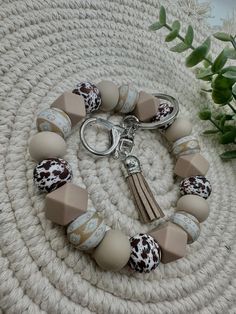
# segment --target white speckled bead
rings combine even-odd
[[[182,228],[188,235],[188,244],[190,244],[196,241],[198,238],[200,234],[200,225],[197,219],[192,215],[182,211],[180,211],[175,213],[170,217],[170,221],[176,224]]]
[[[100,108],[101,110],[106,112],[108,111],[112,111],[116,106],[118,102],[119,98],[119,90],[117,86],[112,82],[111,81],[103,80],[97,84],[97,88],[99,89],[101,95],[101,99],[102,103]]]
[[[174,142],[183,137],[190,135],[192,131],[192,125],[189,120],[188,120],[184,118],[177,118],[171,125],[171,126],[166,129],[164,133],[165,137],[171,142]]]
[[[96,211],[88,211],[77,218],[71,223],[69,225],[67,229],[67,235],[69,240],[77,249],[82,250],[90,250],[95,247],[100,243],[104,236],[106,231],[106,225],[102,219]]]
[[[188,213],[192,215],[197,218],[199,222],[202,222],[206,220],[209,214],[209,206],[207,201],[203,198],[199,196],[195,195],[185,195],[181,197],[180,198],[177,203],[176,208],[177,211],[183,211]]]
[[[117,105],[115,109],[115,111],[123,113],[128,113],[133,111],[137,103],[139,96],[139,94],[131,85],[125,84],[119,87],[119,100]]]
[[[61,136],[56,133],[47,131],[43,131],[34,135],[31,139],[29,145],[29,151],[30,155],[34,160],[39,161],[52,157],[62,157],[65,155],[66,151],[66,145],[65,141]]]
[[[200,148],[198,140],[193,136],[188,136],[181,138],[174,142],[173,145],[171,153],[177,158],[182,155],[186,155],[191,154],[198,153],[200,152]]]
[[[58,134],[64,138],[68,136],[70,134],[71,130],[71,121],[68,115],[63,111],[57,108],[47,108],[38,113],[36,122],[38,131],[40,132],[43,131],[49,131],[54,132]]]

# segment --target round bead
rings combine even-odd
[[[161,103],[158,108],[157,112],[155,116],[152,120],[153,121],[162,121],[169,115],[173,112],[174,108],[174,106],[170,103]],[[173,122],[175,118],[172,118],[174,119],[170,122],[161,127],[159,127],[159,129],[164,130],[168,128]]]
[[[184,211],[196,217],[199,222],[202,222],[207,219],[207,218],[209,214],[209,206],[207,201],[203,198],[199,196],[195,195],[184,195],[178,200],[176,210],[179,211]]]
[[[132,250],[129,262],[130,267],[135,270],[141,273],[144,272],[150,272],[150,271],[155,269],[159,264],[161,259],[161,251],[159,246],[155,239],[149,235],[140,233],[140,234],[134,236],[130,238],[130,242]]]
[[[90,82],[81,82],[77,84],[75,90],[74,88],[73,93],[83,96],[85,103],[86,113],[90,113],[99,109],[101,105],[101,95],[99,90],[95,85]]]
[[[168,141],[174,142],[179,139],[186,136],[190,135],[192,131],[192,126],[189,120],[182,118],[177,118],[171,125],[171,126],[166,129],[164,134]]]
[[[39,189],[40,190],[44,192],[50,192],[57,189],[58,188],[66,183],[71,181],[72,179],[72,171],[70,166],[67,161],[64,160],[60,158],[49,158],[44,160],[37,164],[34,170],[33,174],[34,182]]]
[[[68,115],[63,111],[59,109],[55,108],[48,108],[38,113],[36,122],[38,131],[40,132],[43,131],[49,131],[54,132],[65,138],[66,137],[70,134],[71,130],[71,121]]]
[[[170,217],[170,221],[181,227],[188,235],[188,242],[186,243],[190,244],[196,241],[198,238],[200,234],[200,225],[197,219],[193,216],[192,215],[181,211],[176,213]]]
[[[56,133],[47,131],[43,131],[45,132],[40,132],[33,136],[30,141],[29,146],[29,151],[30,155],[34,160],[39,161],[52,157],[62,157],[65,155],[66,151],[66,145],[65,141],[61,136]]]
[[[77,218],[71,223],[69,225],[67,229],[67,233],[68,239],[77,249],[82,250],[89,250],[95,247],[100,243],[104,236],[106,231],[106,226],[102,219],[97,212],[92,211],[88,211]]]
[[[125,84],[119,87],[119,100],[117,105],[115,109],[118,112],[124,113],[128,113],[133,111],[137,103],[139,97],[139,93],[129,84]]]
[[[116,106],[118,102],[119,98],[119,92],[118,88],[113,82],[105,80],[103,80],[97,84],[97,86],[101,94],[101,99],[102,103],[100,108],[101,110],[106,112],[108,111],[112,111]]]
[[[183,179],[180,183],[180,193],[183,195],[187,194],[191,194],[201,196],[201,197],[206,199],[210,196],[212,189],[210,182],[206,177],[202,176],[193,176]]]
[[[175,142],[174,143],[172,148],[172,152],[175,157],[178,158],[179,156],[193,154],[198,153],[200,152],[200,148],[198,140],[193,136],[187,136],[182,138],[181,138]]]
[[[106,233],[103,239],[100,243],[95,249],[93,253],[93,256],[99,266],[104,270],[117,271],[123,268],[127,263],[129,259],[131,250],[129,240],[122,232],[118,230],[114,230],[110,229]]]

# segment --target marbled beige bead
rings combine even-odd
[[[143,122],[147,122],[151,120],[151,119],[155,117],[158,110],[159,104],[159,99],[150,94],[147,93],[143,91],[140,91],[138,101],[133,112],[133,113],[139,120]]]
[[[69,182],[51,192],[46,195],[46,199],[45,212],[46,217],[55,223],[65,226],[72,222],[75,219],[85,213],[87,209],[88,199],[88,194],[86,190],[72,183]]]
[[[165,137],[171,142],[174,142],[179,139],[186,136],[190,135],[192,131],[192,125],[188,119],[182,118],[177,118],[171,125],[171,126],[167,128],[164,132]]]
[[[155,228],[149,232],[148,232],[158,243],[160,245],[162,254],[161,255],[161,260],[163,264],[168,263],[176,260],[185,256],[186,252],[187,238],[188,238],[187,234],[182,228],[171,222],[168,222],[164,224]]]
[[[185,195],[181,197],[180,198],[177,203],[176,211],[184,211],[196,217],[199,222],[202,222],[207,219],[207,218],[209,214],[209,206],[207,201],[203,198],[199,196],[195,195]]]
[[[108,111],[112,111],[116,106],[118,102],[119,98],[119,90],[116,84],[115,84],[111,81],[103,80],[97,84],[97,88],[99,89],[101,95],[101,99],[102,103],[100,108],[101,110],[106,112]]]
[[[197,153],[196,154],[184,155],[179,157],[177,161],[174,169],[174,173],[177,175],[181,177],[187,177],[199,175],[205,175],[207,172],[209,168],[209,163],[201,154]]]
[[[69,92],[64,92],[61,96],[56,99],[51,106],[53,108],[57,108],[62,110],[67,113],[67,114],[70,118],[73,126],[77,124],[80,121],[86,116],[85,104],[83,96],[78,95],[74,93],[67,91]]]
[[[68,239],[77,249],[82,250],[90,250],[96,247],[102,240],[105,235],[106,230],[106,226],[103,220],[96,211],[88,211],[71,222],[67,229],[67,235]]]
[[[200,151],[200,146],[198,140],[193,136],[188,136],[181,138],[174,142],[173,145],[171,153],[177,158],[180,156],[185,155],[197,153],[201,152]]]
[[[29,151],[30,155],[34,160],[39,161],[52,157],[62,157],[65,155],[66,151],[66,145],[65,141],[61,136],[56,133],[47,131],[43,131],[36,134],[31,138],[29,145]]]
[[[131,252],[131,248],[129,238],[120,231],[119,230],[115,230],[110,229],[106,233],[103,239],[93,252],[93,256],[98,265],[104,270],[117,271],[121,269],[128,263],[130,256]]]
[[[170,217],[170,221],[182,228],[187,234],[188,235],[188,239],[187,243],[190,244],[196,241],[198,238],[200,234],[200,225],[197,219],[192,215],[186,212],[180,211],[175,213]]]
[[[72,125],[69,116],[63,111],[57,108],[47,108],[38,113],[36,122],[38,131],[40,132],[43,131],[49,131],[54,132],[60,135],[64,138],[68,136],[70,133]]]
[[[134,109],[136,105],[138,100],[139,94],[130,84],[124,84],[120,86],[119,91],[119,100],[117,105],[115,109],[116,112],[127,113],[132,112]]]

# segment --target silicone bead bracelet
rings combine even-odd
[[[51,107],[38,113],[36,124],[39,133],[33,136],[29,145],[29,152],[32,158],[38,162],[33,173],[35,185],[43,192],[47,192],[45,205],[45,213],[47,218],[56,223],[67,227],[67,236],[69,241],[74,247],[91,255],[100,267],[106,270],[117,271],[127,265],[138,272],[149,272],[157,267],[160,262],[168,263],[185,256],[187,243],[193,243],[200,235],[200,226],[199,222],[203,222],[209,214],[209,208],[206,200],[211,192],[210,182],[205,178],[209,165],[207,161],[200,153],[200,147],[196,138],[191,135],[192,127],[190,122],[186,119],[177,118],[179,108],[177,100],[166,94],[149,94],[143,91],[138,92],[130,85],[125,84],[118,88],[112,81],[102,81],[96,85],[89,82],[81,82],[77,84],[73,91],[67,91],[55,100]],[[87,209],[88,201],[88,194],[86,190],[72,183],[72,170],[68,162],[62,159],[66,151],[65,138],[69,136],[72,127],[81,121],[80,136],[83,146],[90,152],[98,156],[110,156],[121,161],[122,169],[140,217],[142,223],[149,223],[164,216],[163,212],[156,200],[147,182],[143,176],[140,161],[132,153],[137,129],[158,129],[172,145],[172,152],[176,159],[174,173],[183,179],[180,184],[181,197],[177,203],[177,212],[170,217],[169,222],[164,223],[146,233],[140,233],[129,238],[118,230],[113,230],[106,225],[100,213],[93,209]],[[110,134],[110,145],[106,150],[98,151],[88,143],[86,136],[86,129],[96,125],[107,129]],[[90,114],[98,110],[118,112],[125,115],[121,124],[116,125],[109,121],[98,117],[91,117]]]

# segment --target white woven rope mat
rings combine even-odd
[[[182,116],[190,117],[194,126],[194,134],[199,135],[204,127],[196,116],[202,100],[199,95],[200,87],[193,74],[184,67],[184,57],[169,52],[164,41],[163,32],[153,33],[147,31],[148,25],[157,19],[160,2],[152,0],[89,1],[85,0],[37,0],[13,1],[0,1],[0,34],[1,38],[0,51],[1,75],[0,90],[1,96],[0,131],[0,243],[1,247],[0,266],[0,307],[3,313],[107,313],[111,314],[140,313],[236,313],[236,207],[235,188],[236,182],[232,163],[222,163],[217,155],[221,148],[211,139],[201,137],[203,154],[210,161],[211,167],[208,175],[213,187],[213,193],[209,200],[211,211],[208,220],[202,224],[201,236],[198,241],[188,247],[186,258],[161,266],[150,274],[131,274],[127,268],[117,273],[102,271],[89,256],[74,249],[68,245],[64,229],[45,219],[44,208],[45,195],[39,193],[32,183],[32,171],[35,164],[30,158],[27,150],[29,139],[36,132],[35,119],[39,111],[50,106],[51,102],[64,91],[72,88],[77,81],[87,79],[97,82],[101,79],[111,79],[118,84],[132,81],[137,88],[152,92],[157,91],[170,94],[179,99]],[[84,151],[79,139],[79,128],[76,128],[67,141],[68,149],[65,159],[73,166],[74,183],[87,188],[90,196],[89,205],[104,213],[106,224],[113,228],[118,228],[128,235],[144,232],[161,223],[156,221],[150,226],[141,224],[120,168],[120,163],[110,158],[96,159]],[[143,131],[137,133],[135,152],[142,162],[144,174],[167,218],[173,213],[178,194],[178,187],[173,178],[173,160],[157,131]],[[179,2],[164,1],[170,19],[181,18],[184,29],[190,22],[197,31],[197,43],[207,35],[207,29],[196,5],[190,8],[187,0]],[[91,132],[91,142],[101,143],[103,134]],[[118,116],[109,119],[119,120]]]

